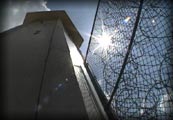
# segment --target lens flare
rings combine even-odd
[[[124,20],[124,23],[128,23],[128,21],[132,18],[128,16],[128,18],[127,16]]]

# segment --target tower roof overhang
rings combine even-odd
[[[62,22],[65,29],[67,33],[71,39],[78,48],[80,47],[83,41],[83,39],[78,31],[74,25],[65,11],[42,11],[40,12],[33,12],[27,13],[23,23],[24,25],[27,24],[38,21],[51,20],[56,20],[58,19],[62,21],[60,22]]]

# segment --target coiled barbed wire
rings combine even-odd
[[[171,1],[167,0],[144,0],[140,17],[140,19],[130,54],[129,54],[127,62],[117,90],[111,103],[111,107],[112,107],[118,119],[147,119],[145,120],[152,119],[162,120],[169,119],[173,119],[173,22],[173,13],[170,11],[173,10],[173,5]],[[91,42],[89,46],[89,51],[86,59],[96,78],[101,88],[108,100],[110,97],[115,86],[116,81],[119,75],[123,62],[125,56],[128,51],[127,50],[130,40],[137,16],[137,12],[139,8],[140,1],[136,0],[101,0],[100,3],[92,36]],[[107,33],[111,38],[111,42],[106,46],[100,46],[99,38],[101,39],[103,31]]]

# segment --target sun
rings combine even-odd
[[[110,44],[111,46],[111,42],[112,36],[104,32],[105,33],[101,33],[103,34],[98,37],[98,41],[99,47],[106,49]]]
[[[102,20],[100,21],[102,22],[101,29],[102,31],[100,35],[94,36],[90,36],[95,39],[98,45],[93,51],[93,54],[97,49],[101,48],[100,49],[106,50],[112,43],[111,43],[113,35],[109,34],[109,32],[105,31],[105,27]]]

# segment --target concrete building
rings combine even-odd
[[[32,119],[53,119],[62,120],[66,119],[95,120],[104,120],[108,119],[107,115],[101,102],[97,94],[85,67],[83,64],[83,60],[78,50],[83,41],[83,40],[79,33],[67,15],[64,11],[52,11],[50,12],[44,12],[28,13],[25,18],[23,25],[17,27],[0,34],[0,38],[3,46],[2,51],[2,74],[3,104],[2,106],[4,118],[14,119],[25,118]]]

